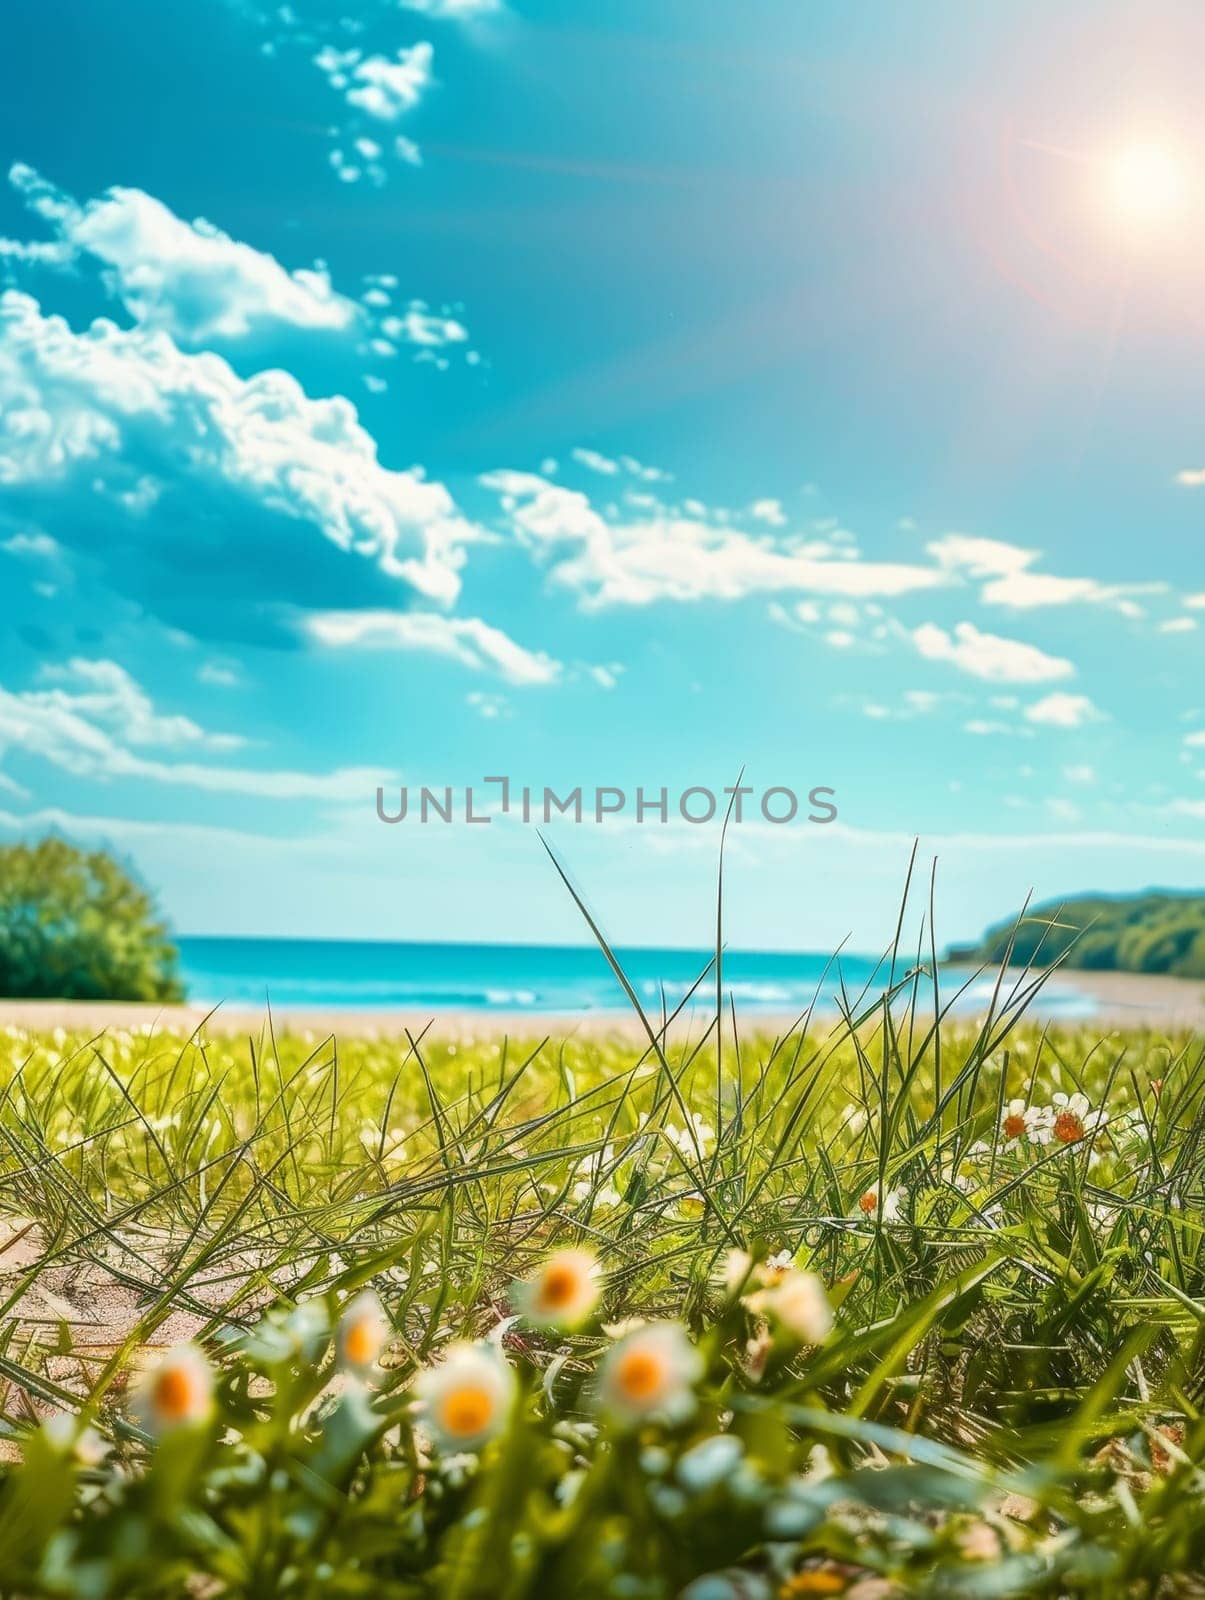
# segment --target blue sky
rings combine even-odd
[[[560,941],[581,931],[531,828],[383,828],[373,816],[376,784],[467,784],[499,771],[537,787],[728,784],[836,789],[838,824],[738,830],[731,851],[730,934],[744,946],[873,946],[889,933],[912,839],[940,862],[940,932],[960,938],[1015,907],[1026,893],[1201,883],[1205,868],[1202,268],[1205,264],[1205,124],[1195,100],[1205,20],[1191,5],[934,4],[891,11],[767,2],[752,21],[717,5],[426,0],[341,6],[49,0],[8,20],[0,86],[0,795],[3,836],[62,830],[112,844],[136,861],[181,931]],[[714,887],[715,829],[620,825],[552,827],[569,865],[620,941],[706,943]]]

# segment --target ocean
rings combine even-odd
[[[178,941],[189,1002],[252,1009],[269,1003],[278,1009],[451,1011],[547,1014],[620,1013],[631,1007],[598,947],[207,937],[182,937]],[[875,995],[887,984],[887,968],[869,957],[843,954],[838,965],[830,955],[732,951],[724,957],[724,995],[732,994],[739,1015],[802,1013],[818,994],[828,1004],[841,986],[854,998],[869,984]],[[643,1006],[653,1012],[678,1006],[709,962],[709,952],[647,948],[616,952]],[[1044,990],[1034,1015],[1069,1018],[1092,1015],[1093,1000],[1075,990],[1073,973]],[[985,1008],[994,983],[987,973],[974,982],[958,1008],[966,1013]],[[943,999],[971,975],[964,969],[942,969]],[[714,1007],[714,974],[707,974],[692,1003]]]

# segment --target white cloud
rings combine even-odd
[[[669,482],[673,478],[671,474],[657,467],[645,464],[628,454],[622,454],[617,458],[611,458],[596,450],[586,447],[574,447],[570,453],[573,460],[600,476],[613,477],[626,474],[647,483]],[[548,475],[556,470],[556,462],[545,462],[540,469]],[[637,503],[637,496],[629,491],[629,502]]]
[[[1024,683],[1041,682],[1075,675],[1071,661],[1049,655],[1035,646],[981,631],[968,621],[956,624],[952,634],[933,623],[925,623],[913,630],[911,637],[919,653],[927,659],[948,662],[964,672],[987,681]]]
[[[437,20],[469,23],[484,17],[499,14],[505,9],[501,0],[399,0],[402,9],[429,16]]]
[[[906,721],[932,714],[945,702],[966,700],[967,696],[955,693],[940,694],[934,691],[920,690],[905,690],[899,702],[893,703],[886,699],[858,700],[854,702],[865,716],[879,721]]]
[[[136,320],[147,327],[167,330],[178,343],[194,346],[284,327],[312,331],[348,329],[358,314],[355,304],[334,291],[326,271],[318,268],[287,271],[273,256],[233,239],[203,219],[185,222],[160,201],[137,189],[115,188],[81,206],[26,165],[16,163],[8,176],[32,210],[55,228],[71,260],[86,252],[101,263],[106,284]]]
[[[1079,784],[1091,784],[1096,782],[1097,775],[1094,767],[1090,764],[1075,764],[1063,767],[1063,775],[1068,782]]]
[[[235,666],[219,661],[207,661],[200,666],[196,674],[197,681],[205,685],[226,688],[234,688],[240,686],[242,682],[241,675]]]
[[[1081,811],[1074,803],[1062,797],[1052,796],[1047,798],[1046,804],[1050,814],[1061,820],[1069,822],[1075,822],[1081,819]]]
[[[1078,727],[1091,720],[1099,720],[1102,715],[1090,698],[1084,695],[1055,691],[1026,708],[1024,715],[1027,720],[1033,723],[1066,728]]]
[[[445,314],[431,312],[423,301],[416,300],[411,302],[403,315],[390,315],[381,319],[380,330],[387,338],[426,348],[435,348],[466,342],[469,337],[468,330],[456,319]]]
[[[503,470],[485,475],[480,482],[500,495],[503,508],[521,537],[551,560],[553,580],[577,592],[585,606],[642,605],[658,601],[733,600],[757,593],[795,591],[846,597],[896,595],[941,584],[945,576],[936,569],[855,559],[830,559],[820,553],[824,546],[777,543],[768,535],[755,536],[663,508],[629,522],[612,523],[597,512],[585,494],[556,485],[535,474]]]
[[[45,561],[56,561],[61,553],[60,546],[52,537],[39,530],[21,531],[0,543],[0,549],[16,557]]]
[[[135,745],[191,745],[210,750],[231,750],[246,742],[236,734],[208,734],[191,719],[181,715],[162,716],[156,713],[149,697],[124,668],[112,660],[74,658],[61,665],[44,665],[39,679],[57,687],[26,692],[22,702],[37,709],[87,717],[107,728],[124,743]]]
[[[619,463],[626,472],[646,482],[668,482],[672,480],[672,474],[660,468],[642,463],[630,455],[624,454],[619,457]]]
[[[1182,633],[1195,631],[1198,625],[1195,619],[1191,617],[1178,617],[1166,620],[1159,624],[1157,631],[1166,634]]]
[[[278,831],[254,833],[239,829],[175,820],[83,815],[58,807],[43,807],[23,815],[0,809],[0,829],[14,835],[28,835],[52,829],[76,838],[94,840],[99,848],[108,848],[114,840],[132,841],[141,848],[165,842],[185,846],[193,863],[198,859],[232,861],[232,852],[243,851],[246,862],[259,864],[267,856],[320,856],[340,853],[340,841],[331,835],[299,836]]]
[[[1176,478],[1177,483],[1183,486],[1193,488],[1205,485],[1205,469],[1186,469],[1177,473]]]
[[[772,498],[763,498],[754,501],[749,508],[750,514],[754,519],[773,527],[780,527],[785,526],[787,519],[780,501]]]
[[[529,651],[498,629],[477,618],[450,617],[430,612],[373,611],[316,612],[299,619],[301,630],[315,642],[332,647],[360,646],[432,652],[453,659],[475,670],[491,669],[515,685],[545,685],[557,680],[562,666],[542,652]]]
[[[222,485],[260,507],[315,526],[339,548],[374,560],[383,572],[442,604],[456,598],[464,545],[478,533],[458,512],[447,490],[415,470],[393,471],[379,464],[375,442],[360,425],[353,403],[341,397],[312,401],[288,373],[270,370],[243,380],[215,353],[184,354],[163,331],[121,330],[103,318],[78,335],[58,316],[43,316],[35,300],[14,290],[0,294],[0,485],[60,485],[73,478],[79,487],[116,494],[149,477]]]
[[[503,695],[489,693],[482,691],[473,691],[466,695],[466,703],[485,720],[496,720],[509,714],[509,703]]]
[[[432,81],[433,47],[427,42],[420,42],[408,48],[399,49],[393,59],[381,55],[365,56],[357,49],[342,51],[327,46],[314,57],[315,64],[323,71],[332,88],[342,93],[347,103],[377,121],[393,122],[417,106]]]
[[[571,450],[571,457],[589,470],[604,476],[617,476],[620,470],[619,463],[597,451],[583,447],[576,447]]]
[[[285,799],[347,799],[370,793],[381,776],[370,769],[342,769],[324,774],[205,765],[194,760],[168,761],[140,754],[140,747],[189,747],[199,750],[222,749],[240,741],[208,734],[185,716],[160,716],[139,686],[115,662],[78,660],[44,671],[44,677],[61,679],[69,687],[13,693],[0,686],[0,759],[12,748],[46,761],[76,777],[92,780],[135,779],[211,792]]]
[[[71,245],[64,240],[44,241],[24,241],[0,236],[0,261],[7,260],[38,266],[62,269],[70,267],[74,262],[76,253]]]
[[[1205,730],[1199,730],[1199,731],[1186,735],[1183,740],[1184,745],[1191,748],[1205,747]]]
[[[1087,577],[1062,577],[1030,571],[1040,553],[995,540],[950,533],[925,547],[942,567],[952,572],[965,572],[970,578],[985,580],[979,596],[984,603],[1022,609],[1078,603],[1119,603],[1129,593],[1161,591],[1163,584],[1109,586]]]
[[[1185,597],[1183,602],[1186,607],[1193,609],[1205,609],[1205,592],[1202,592],[1189,595]]]

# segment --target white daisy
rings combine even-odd
[[[1002,1113],[1000,1128],[1006,1145],[1021,1145],[1025,1143],[1048,1144],[1052,1136],[1053,1116],[1049,1108],[1029,1105],[1020,1097],[1009,1100]]]
[[[450,1345],[441,1363],[422,1372],[414,1385],[421,1425],[438,1449],[445,1453],[459,1453],[479,1450],[505,1426],[515,1397],[516,1381],[512,1369],[495,1346],[460,1342]]]
[[[580,1249],[563,1249],[550,1256],[531,1279],[516,1283],[513,1292],[516,1307],[528,1321],[539,1327],[571,1330],[580,1327],[588,1318],[598,1303],[601,1293],[599,1264],[590,1252]]]
[[[739,1248],[732,1248],[727,1252],[720,1265],[718,1279],[727,1295],[734,1296],[739,1292],[752,1280],[754,1269],[753,1257],[748,1252]]]
[[[622,1203],[622,1195],[614,1181],[615,1152],[612,1145],[608,1144],[593,1155],[581,1170],[582,1174],[574,1183],[570,1191],[570,1199],[579,1202],[593,1200],[595,1205],[601,1207],[613,1207]],[[611,1177],[604,1179],[604,1174],[609,1172]]]
[[[876,1187],[863,1192],[857,1200],[857,1211],[863,1218],[870,1219],[879,1216],[883,1222],[895,1222],[901,1220],[901,1204],[906,1195],[906,1190],[902,1187],[886,1189],[882,1193],[880,1206],[880,1190]]]
[[[749,1299],[750,1309],[770,1317],[784,1330],[802,1344],[820,1345],[832,1330],[834,1319],[823,1282],[816,1274],[791,1269],[778,1282]]]
[[[142,1376],[135,1391],[133,1407],[139,1419],[150,1432],[163,1433],[181,1427],[196,1425],[206,1421],[212,1412],[214,1381],[213,1369],[204,1354],[196,1345],[185,1344],[168,1351]]]
[[[614,1422],[625,1427],[635,1426],[655,1415],[673,1423],[685,1420],[695,1411],[693,1386],[702,1374],[703,1359],[690,1341],[687,1331],[679,1322],[649,1323],[620,1339],[605,1355],[599,1374],[598,1401]]]
[[[366,1289],[355,1296],[343,1310],[336,1333],[336,1349],[339,1366],[344,1370],[363,1375],[375,1367],[389,1337],[390,1326],[380,1301],[375,1293]]]
[[[688,1126],[680,1128],[668,1123],[662,1130],[666,1139],[686,1160],[697,1159],[699,1155],[707,1153],[715,1138],[714,1128],[698,1113],[688,1113],[687,1120]]]
[[[1100,1126],[1103,1120],[1103,1112],[1093,1111],[1087,1097],[1079,1091],[1070,1095],[1060,1092],[1053,1095],[1050,1111],[1053,1136],[1056,1141],[1065,1145],[1077,1142]]]

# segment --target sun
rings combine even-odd
[[[1119,219],[1136,229],[1148,230],[1172,221],[1185,210],[1189,196],[1188,165],[1181,152],[1170,144],[1152,143],[1133,143],[1125,146],[1112,158],[1108,170],[1108,192],[1113,210]]]

